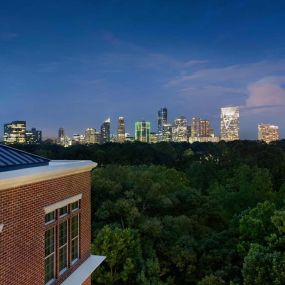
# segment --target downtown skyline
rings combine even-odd
[[[256,126],[260,123],[272,123],[280,126],[280,138],[285,137],[285,40],[283,28],[285,21],[283,14],[285,7],[284,1],[230,1],[206,1],[198,3],[187,1],[175,1],[175,5],[169,1],[144,1],[138,5],[131,1],[85,1],[81,3],[74,1],[26,3],[18,0],[1,4],[0,15],[0,62],[2,67],[0,81],[1,104],[6,107],[0,111],[0,120],[2,124],[16,119],[29,121],[30,125],[41,128],[45,137],[55,137],[57,129],[63,125],[68,134],[78,133],[88,127],[94,126],[98,128],[103,120],[109,117],[115,123],[120,115],[126,117],[126,132],[133,132],[133,122],[144,119],[150,121],[152,126],[156,126],[156,110],[165,105],[169,110],[169,121],[173,121],[180,114],[190,119],[196,115],[209,119],[216,133],[219,132],[219,107],[224,106],[240,106],[240,119],[241,139],[256,139]],[[113,126],[111,132],[115,133],[117,127]]]
[[[42,135],[42,131],[40,131],[40,141],[50,139],[57,141],[63,139],[68,139],[71,143],[71,136],[76,141],[86,142],[86,138],[93,135],[97,136],[101,134],[97,139],[90,137],[87,141],[92,140],[91,143],[98,143],[102,144],[111,141],[124,142],[127,137],[137,140],[137,126],[144,123],[148,125],[149,134],[154,134],[159,141],[168,141],[165,136],[168,132],[168,128],[171,127],[172,138],[170,140],[175,142],[185,141],[184,135],[182,140],[173,138],[176,136],[173,128],[176,124],[180,125],[185,120],[185,135],[187,139],[191,138],[190,143],[195,142],[200,136],[204,139],[214,138],[212,142],[216,142],[220,140],[230,141],[235,140],[252,140],[249,138],[242,138],[240,135],[241,131],[240,124],[241,119],[240,112],[240,106],[224,106],[220,108],[219,122],[219,130],[212,129],[213,122],[206,118],[199,116],[186,117],[186,116],[177,115],[174,120],[169,119],[168,109],[165,106],[160,108],[157,112],[156,122],[153,124],[148,120],[143,119],[133,122],[133,127],[130,132],[126,127],[126,118],[122,116],[117,117],[117,121],[112,121],[110,117],[107,118],[99,124],[86,127],[78,132],[68,133],[65,128],[61,126],[57,131],[57,135],[53,136]],[[256,136],[253,140],[261,140],[260,126],[277,128],[277,139],[284,139],[280,133],[280,126],[267,122],[260,122],[257,126],[257,132]],[[3,138],[4,142],[8,132],[7,126],[13,125],[13,128],[23,128],[18,124],[23,124],[25,125],[24,129],[26,130],[26,121],[15,120],[10,123],[4,124],[4,130],[5,132]],[[121,138],[117,139],[120,133]],[[93,139],[98,140],[97,142],[93,141]],[[32,130],[37,131],[33,127]],[[31,132],[28,129],[27,133]],[[274,133],[274,139],[276,136]]]

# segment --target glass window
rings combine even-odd
[[[80,258],[80,213],[75,212],[80,209],[80,199],[78,201],[57,209],[45,215],[45,222],[47,226],[45,233],[45,284],[48,285],[53,284],[60,275],[67,270]],[[60,218],[65,217],[64,220]]]
[[[53,227],[45,232],[45,283],[47,283],[55,278],[55,231]]]
[[[75,201],[77,202],[73,202],[71,205],[71,211],[74,211],[79,209],[79,201]]]
[[[59,225],[59,272],[60,272],[67,268],[67,258],[68,249],[67,251],[68,243],[68,227],[67,220]]]
[[[79,257],[79,215],[75,215],[77,216],[72,217],[71,222],[71,260],[72,262],[76,261]]]
[[[71,257],[72,261],[73,261],[77,260],[79,256],[78,251],[78,238],[74,238],[72,241],[72,250],[71,248],[72,252],[72,259]]]
[[[56,220],[55,219],[56,214],[55,216],[55,211],[48,213],[45,215],[45,223],[47,224],[52,222]]]
[[[59,216],[61,217],[67,215],[68,211],[68,208],[69,207],[65,206],[59,209]]]

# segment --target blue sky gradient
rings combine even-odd
[[[194,115],[210,119],[217,134],[219,134],[219,107],[238,104],[241,108],[241,138],[255,139],[257,135],[257,124],[261,122],[279,124],[281,136],[285,138],[285,1],[215,1],[181,1],[156,0],[132,1],[109,0],[83,1],[66,0],[58,1],[10,1],[0,4],[0,93],[1,102],[0,123],[25,119],[30,127],[42,128],[45,137],[56,136],[59,127],[64,127],[69,135],[82,132],[88,127],[99,128],[104,119],[111,117],[113,133],[116,131],[118,116],[125,116],[128,131],[133,132],[135,120],[150,120],[155,132],[157,111],[162,106],[168,107],[170,121],[181,114],[190,120]]]

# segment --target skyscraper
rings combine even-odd
[[[172,140],[172,125],[170,124],[164,124],[163,127],[162,141],[169,142],[173,141]]]
[[[135,140],[137,141],[149,143],[150,141],[150,122],[143,121],[139,121],[135,123]]]
[[[60,139],[64,138],[65,134],[64,130],[61,126],[61,128],[59,128],[58,135],[58,139],[60,142]]]
[[[200,119],[200,137],[212,137],[214,134],[213,129],[211,127],[210,122],[211,121],[207,120],[202,119],[201,121]]]
[[[42,141],[42,131],[40,130],[35,129],[37,128],[32,128],[31,130],[27,130],[26,133],[26,143],[29,144],[40,144]]]
[[[110,128],[111,122],[110,118],[109,118],[105,120],[101,126],[101,144],[105,143],[110,142]]]
[[[279,140],[279,127],[275,125],[267,124],[259,124],[258,127],[258,140],[264,141],[264,142],[268,143]]]
[[[172,128],[172,140],[175,142],[187,142],[188,138],[187,124],[187,120],[185,117],[181,116],[177,118],[174,121]]]
[[[221,109],[221,117],[220,115],[221,122],[220,120],[221,126],[221,140],[228,141],[240,140],[239,139],[239,128],[240,130],[239,123],[239,107],[224,107],[222,108]]]
[[[161,108],[158,112],[158,134],[162,134],[163,130],[163,126],[167,124],[167,108],[163,107],[165,108]]]
[[[26,143],[26,121],[13,121],[10,123],[4,124],[4,143],[7,144],[13,144],[17,143],[22,144]]]
[[[95,144],[96,142],[96,129],[92,128],[87,128],[85,131],[85,143],[88,144]]]
[[[192,118],[191,131],[191,137],[200,137],[201,131],[200,133],[201,125],[201,119],[198,117],[194,117]]]
[[[124,143],[125,141],[125,121],[124,117],[119,117],[118,122],[117,137],[117,141],[120,143]]]
[[[192,119],[191,132],[191,136],[192,138],[203,137],[209,137],[213,136],[213,130],[210,125],[210,121],[208,120],[202,119],[198,117],[193,117]]]

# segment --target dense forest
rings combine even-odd
[[[161,284],[220,285],[226,284],[237,285],[281,285],[285,283],[285,140],[267,145],[260,142],[251,141],[221,142],[216,144],[208,143],[181,144],[169,143],[147,144],[139,143],[111,144],[85,146],[81,145],[65,148],[55,145],[30,145],[18,147],[34,153],[54,159],[89,159],[97,162],[98,166],[94,171],[92,181],[92,249],[95,254],[106,255],[107,259],[96,271],[93,277],[94,284],[132,284],[157,285]]]

